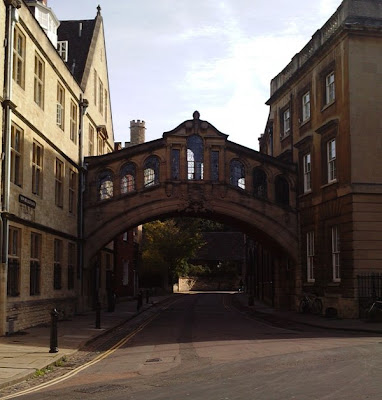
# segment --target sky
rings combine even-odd
[[[258,138],[264,129],[270,109],[265,104],[270,94],[270,82],[306,44],[317,29],[321,27],[340,5],[341,0],[156,0],[48,0],[48,6],[52,8],[59,20],[84,19],[95,19],[99,3],[104,23],[115,141],[130,141],[129,127],[131,120],[144,120],[146,125],[146,141],[160,138],[164,132],[172,130],[185,120],[191,119],[194,111],[199,110],[201,120],[206,120],[222,132],[228,135],[230,140],[253,149],[258,150]]]

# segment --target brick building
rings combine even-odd
[[[309,42],[271,82],[271,95],[267,103],[271,107],[265,132],[260,139],[260,151],[284,160],[297,163],[299,172],[298,205],[300,216],[300,259],[295,274],[288,274],[288,261],[285,262],[283,278],[296,294],[303,292],[314,293],[323,298],[324,308],[335,307],[341,317],[355,317],[359,315],[359,275],[382,272],[382,170],[381,166],[382,148],[382,68],[382,0],[344,0],[337,10],[321,29],[317,30]],[[298,299],[294,296],[290,304],[296,306]],[[269,262],[269,271],[273,262]]]
[[[55,307],[67,314],[91,305],[96,292],[103,301],[106,297],[106,270],[113,269],[113,249],[111,245],[104,249],[95,261],[97,267],[92,272],[78,268],[81,252],[82,219],[81,212],[82,191],[77,190],[82,186],[83,156],[98,155],[113,151],[114,145],[103,22],[99,6],[94,19],[77,21],[59,21],[45,0],[2,0],[0,4],[0,41],[7,44],[1,48],[0,77],[3,111],[1,115],[4,159],[1,168],[2,211],[1,230],[2,257],[0,275],[0,334],[48,321],[50,310]],[[86,301],[79,305],[77,294]]]

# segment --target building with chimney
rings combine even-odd
[[[7,45],[1,47],[3,61],[0,66],[3,111],[0,115],[3,141],[1,172],[1,247],[0,292],[0,335],[49,321],[52,308],[60,310],[61,315],[68,315],[93,305],[96,298],[102,302],[106,301],[106,274],[113,269],[113,245],[104,249],[94,261],[95,267],[90,271],[81,268],[82,218],[82,192],[84,165],[84,156],[99,155],[113,151],[114,143],[103,21],[100,6],[95,12],[95,18],[88,20],[59,21],[46,0],[3,0],[0,4],[0,40]]]
[[[281,278],[286,288],[290,287],[290,295],[284,303],[295,308],[302,293],[320,297],[323,302],[323,309],[335,309],[340,317],[362,317],[370,303],[382,296],[382,170],[381,166],[382,148],[382,96],[381,92],[382,76],[382,0],[344,0],[326,24],[314,33],[311,40],[271,82],[271,93],[267,103],[270,108],[269,117],[264,134],[260,138],[260,151],[280,159],[297,163],[299,172],[298,205],[300,216],[300,254],[299,265],[293,266],[286,259]],[[258,265],[257,272],[260,279],[263,274],[270,276],[266,281],[272,281],[272,261],[269,254]],[[261,281],[254,284],[261,287]]]

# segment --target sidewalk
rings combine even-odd
[[[266,317],[273,317],[282,320],[289,321],[319,328],[340,330],[345,331],[355,331],[369,333],[382,334],[382,322],[368,322],[357,319],[350,319],[328,318],[322,316],[304,313],[304,314],[293,311],[286,311],[276,310],[273,308],[255,300],[254,305],[252,306],[248,306],[248,296],[244,293],[235,293],[235,298],[240,304],[242,308],[253,313],[258,313],[262,314]]]
[[[94,311],[75,316],[68,320],[58,321],[58,353],[49,353],[50,347],[50,326],[42,326],[30,328],[22,332],[0,338],[0,397],[2,388],[20,382],[35,374],[36,370],[43,369],[69,355],[76,353],[78,349],[95,338],[131,319],[156,304],[170,297],[168,296],[150,297],[148,305],[144,299],[142,308],[137,313],[137,300],[123,301],[117,304],[114,312],[101,311],[101,329],[95,329],[95,315]]]

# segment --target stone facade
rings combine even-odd
[[[113,151],[113,131],[110,106],[103,24],[99,8],[94,20],[76,22],[77,27],[82,23],[88,28],[89,42],[80,37],[66,36],[71,30],[45,32],[34,15],[34,8],[29,8],[27,2],[13,2],[5,1],[0,3],[0,40],[4,42],[4,33],[14,36],[18,47],[14,49],[12,37],[7,37],[8,46],[2,48],[2,58],[7,61],[0,64],[0,73],[6,83],[10,72],[11,90],[5,91],[8,97],[2,99],[5,111],[1,117],[9,119],[9,127],[5,124],[2,132],[3,138],[11,137],[10,149],[5,146],[3,150],[11,165],[9,177],[2,168],[2,192],[5,199],[2,204],[3,225],[2,242],[6,249],[9,224],[9,249],[8,260],[3,256],[0,284],[0,334],[49,321],[49,311],[53,308],[58,308],[62,315],[69,315],[85,305],[76,300],[78,294],[85,291],[87,273],[78,268],[79,228],[79,180],[83,155],[107,153]],[[81,74],[74,74],[70,57],[74,38],[78,47],[83,45],[84,69]],[[45,0],[36,4],[55,22],[56,17]],[[65,62],[54,43],[66,41],[67,57]],[[105,263],[110,261],[106,255],[100,255],[100,275],[106,275]],[[101,285],[100,294],[105,296],[105,279],[100,279]],[[105,254],[113,256],[111,247]],[[12,26],[7,14],[12,16]],[[12,57],[6,57],[8,49]]]
[[[357,277],[360,273],[382,272],[382,183],[381,156],[382,98],[380,89],[382,81],[382,2],[371,0],[345,0],[324,26],[313,35],[312,39],[282,72],[271,81],[271,96],[267,103],[271,107],[266,131],[260,139],[261,152],[297,163],[299,172],[298,205],[300,212],[301,236],[300,271],[296,293],[306,292],[316,294],[322,298],[325,307],[335,307],[341,317],[355,317],[359,316]]]

